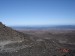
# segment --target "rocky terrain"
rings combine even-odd
[[[75,56],[74,51],[72,52],[71,50],[75,50],[74,46],[75,48],[75,41],[74,36],[75,38],[75,31],[73,30],[71,30],[65,31],[66,30],[62,31],[57,31],[59,30],[55,31],[49,31],[51,30],[46,31],[42,31],[40,30],[36,31],[38,30],[34,31],[23,31],[25,30],[21,31],[18,31],[14,30],[11,28],[4,25],[0,22],[0,56],[74,56],[74,54]]]

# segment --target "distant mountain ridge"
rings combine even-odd
[[[56,25],[52,26],[10,26],[14,29],[19,29],[17,30],[28,29],[75,29],[75,25]]]

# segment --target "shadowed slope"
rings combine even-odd
[[[4,25],[0,22],[0,41],[5,40],[20,40],[29,39],[28,35],[26,34],[24,34],[15,30],[14,30],[11,28]]]

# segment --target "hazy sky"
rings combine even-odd
[[[75,0],[0,0],[0,21],[9,26],[18,25],[75,25]]]

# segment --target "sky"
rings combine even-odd
[[[3,24],[7,25],[8,26],[26,26],[41,25],[75,25],[75,0],[0,0],[0,21],[4,23]]]

